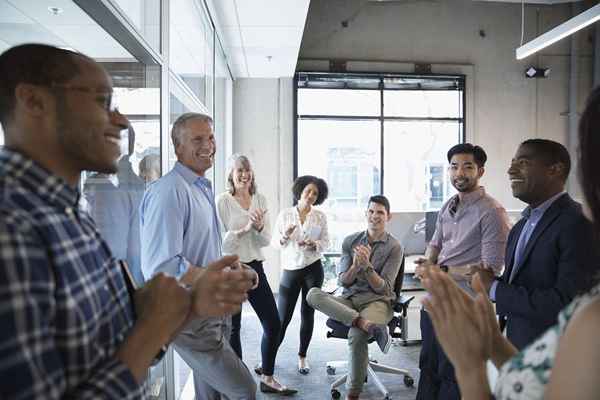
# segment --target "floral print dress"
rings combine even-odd
[[[549,380],[560,338],[564,333],[569,322],[577,312],[594,300],[600,298],[600,283],[587,293],[575,299],[560,312],[557,324],[550,328],[536,340],[505,363],[500,369],[494,392],[496,400],[519,400],[524,399],[531,400],[543,398],[546,385]]]

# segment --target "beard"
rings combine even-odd
[[[473,190],[477,185],[477,181],[475,180],[460,178],[461,179],[456,179],[452,180],[452,184],[455,189],[459,192],[469,192]]]

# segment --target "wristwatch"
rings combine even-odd
[[[374,268],[370,265],[368,265],[365,270],[365,275],[369,275],[370,273],[374,272]]]
[[[439,265],[440,270],[444,271],[442,272],[448,273],[448,266],[443,264]]]

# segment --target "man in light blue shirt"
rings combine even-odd
[[[203,174],[213,166],[216,145],[212,128],[212,118],[202,114],[188,113],[179,117],[173,126],[171,135],[178,161],[170,172],[151,185],[144,196],[140,209],[142,254],[142,271],[146,279],[160,272],[177,277],[183,284],[192,284],[201,273],[205,266],[221,257],[221,237],[211,183]],[[230,346],[228,340],[230,325],[230,317],[198,319],[187,325],[174,341],[176,351],[193,370],[196,400],[220,399],[222,394],[229,399],[255,399],[256,387],[252,375]]]

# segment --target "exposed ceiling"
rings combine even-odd
[[[218,27],[225,50],[228,56],[233,75],[237,77],[288,77],[294,74],[307,15],[310,0],[208,0],[209,6],[215,16],[215,23]]]

